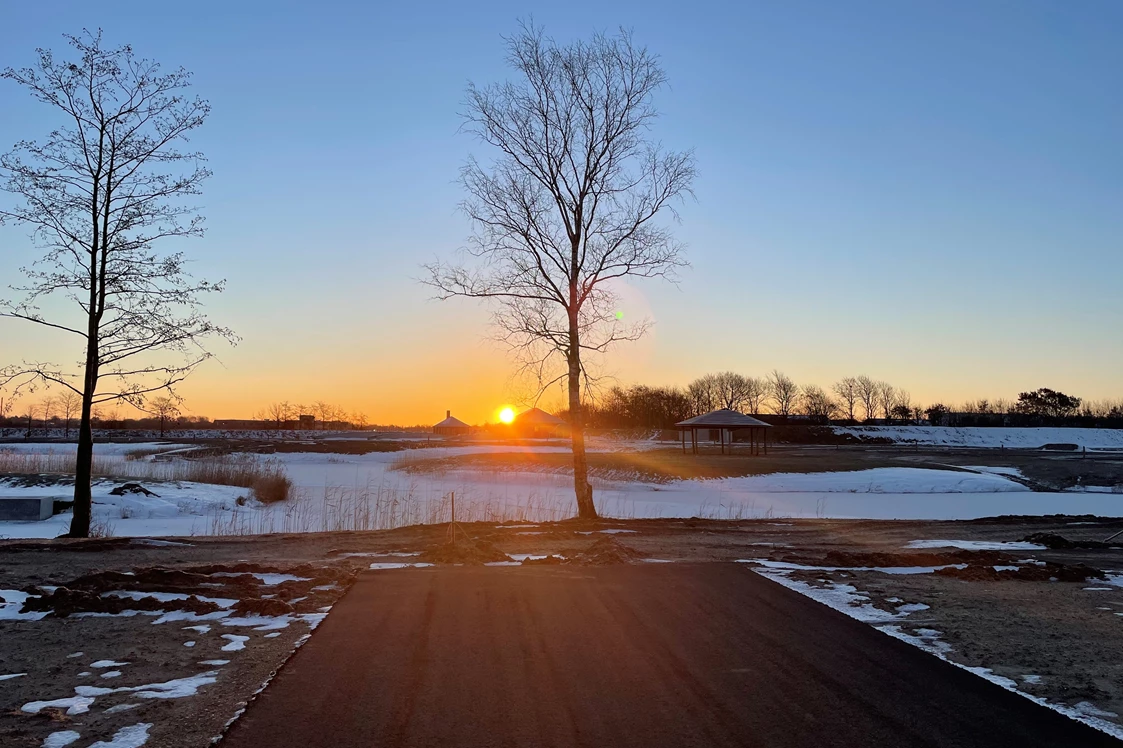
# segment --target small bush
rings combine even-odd
[[[255,498],[262,503],[273,503],[286,500],[290,497],[293,485],[290,479],[282,471],[278,471],[262,475],[255,479],[251,487]]]

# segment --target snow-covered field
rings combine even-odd
[[[981,448],[1020,448],[1036,449],[1048,444],[1073,444],[1090,449],[1123,450],[1123,429],[1062,428],[1042,427],[1027,428],[983,427],[880,426],[856,426],[852,427],[833,427],[837,434],[847,434],[860,438],[887,438],[896,443]]]
[[[305,453],[278,454],[269,458],[282,464],[297,488],[297,498],[279,504],[261,505],[248,498],[248,489],[181,482],[146,484],[160,497],[110,496],[111,482],[96,484],[94,516],[117,536],[239,534],[383,528],[407,523],[448,521],[451,495],[455,493],[458,520],[561,519],[572,515],[572,482],[566,475],[458,469],[445,472],[413,474],[393,468],[395,462],[410,458],[406,452],[353,455]],[[594,480],[597,504],[603,515],[629,518],[698,516],[724,518],[808,517],[895,519],[963,519],[1006,514],[1122,514],[1119,495],[1103,493],[1037,493],[997,472],[980,473],[900,467],[831,473],[779,474],[707,480],[683,480],[659,484],[636,481]],[[69,513],[41,522],[0,522],[0,537],[52,537],[66,530]],[[0,482],[0,496],[48,496],[67,499],[69,487],[27,487]],[[448,457],[478,452],[517,451],[526,447],[483,446],[427,449],[425,457]],[[561,446],[536,448],[559,452]]]

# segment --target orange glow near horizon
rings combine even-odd
[[[509,424],[513,422],[515,417],[515,412],[509,405],[501,409],[498,416],[500,421],[505,424]]]

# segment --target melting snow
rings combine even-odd
[[[223,651],[237,651],[245,649],[245,643],[251,637],[231,634],[223,634],[222,638],[229,640],[229,643],[225,645],[220,649]]]
[[[27,673],[15,673],[11,674],[0,675],[0,681],[8,680],[17,678],[22,677],[27,675]]]
[[[123,703],[111,707],[105,710],[105,714],[116,713],[131,710],[137,708],[142,705],[133,703]]]
[[[433,566],[429,563],[414,563],[382,562],[370,563],[369,568],[372,570],[394,569],[407,568],[423,568]]]
[[[148,741],[148,730],[152,727],[152,723],[141,723],[122,728],[116,732],[110,741],[99,741],[93,744],[88,748],[139,748]]]
[[[101,678],[106,679],[119,677],[122,675],[122,671],[116,670],[104,672],[100,676]]]
[[[748,563],[757,564],[779,572],[802,571],[877,571],[883,573],[897,575],[929,574],[941,569],[950,568],[964,569],[968,564],[953,564],[938,566],[892,567],[838,567],[805,565],[761,559],[738,559],[736,563]]]
[[[936,539],[932,540],[917,540],[911,541],[904,547],[914,549],[955,548],[965,550],[993,551],[1016,550],[1046,550],[1046,546],[1034,543],[1021,541],[982,541],[960,540],[945,540]]]
[[[80,735],[77,731],[66,730],[52,733],[47,736],[42,744],[42,748],[64,748],[79,739]]]
[[[200,662],[199,664],[211,666],[220,666],[224,665],[229,664],[229,660],[216,659],[214,660],[205,660]]]
[[[129,662],[109,660],[99,660],[90,664],[90,667],[96,668],[100,668],[124,666],[130,664]]]
[[[50,707],[65,708],[68,715],[75,715],[89,712],[89,706],[94,703],[95,698],[91,697],[78,695],[73,697],[42,701],[28,702],[21,707],[21,711],[28,713],[36,714],[43,709]]]
[[[49,611],[45,611],[22,613],[20,612],[29,594],[18,590],[0,590],[0,620],[40,620],[46,616]]]

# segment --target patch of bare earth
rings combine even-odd
[[[448,525],[415,526],[389,531],[174,540],[176,545],[149,545],[127,539],[0,542],[0,590],[26,590],[38,598],[27,610],[48,614],[40,620],[0,620],[0,674],[28,673],[0,683],[0,746],[39,746],[50,732],[73,729],[83,736],[77,746],[110,739],[116,730],[131,724],[152,723],[150,746],[176,748],[207,745],[311,631],[309,612],[326,608],[345,591],[351,572],[366,570],[373,561],[416,562],[428,548],[435,563],[484,563],[514,555],[552,556],[546,563],[728,562],[757,558],[841,569],[792,573],[792,578],[823,586],[849,584],[868,597],[867,602],[892,613],[908,602],[928,605],[895,620],[905,634],[937,631],[950,659],[1014,679],[1022,691],[1068,706],[1087,702],[1104,711],[1123,714],[1123,614],[1123,589],[1108,582],[1123,571],[1123,549],[1099,542],[1123,527],[1123,521],[1086,517],[1022,517],[960,522],[897,522],[822,520],[725,521],[693,519],[462,525],[463,550],[448,549]],[[22,712],[26,703],[74,696],[76,686],[110,689],[161,683],[216,672],[192,694],[170,699],[141,698],[137,691],[98,692],[86,713],[66,714],[64,709]],[[924,538],[998,542],[1020,541],[1036,532],[1071,540],[1043,550],[910,549],[908,542]],[[155,609],[188,617],[205,617],[226,610],[213,599],[236,600],[231,616],[291,619],[286,627],[224,626],[220,620],[156,622]],[[968,572],[893,575],[858,567],[943,566],[967,564]],[[178,599],[131,601],[104,593],[119,591],[172,593]],[[282,573],[301,578],[268,585],[253,574]],[[224,649],[235,641],[223,635],[247,636],[243,649]],[[100,659],[130,664],[93,668]],[[101,678],[116,669],[121,676]]]

